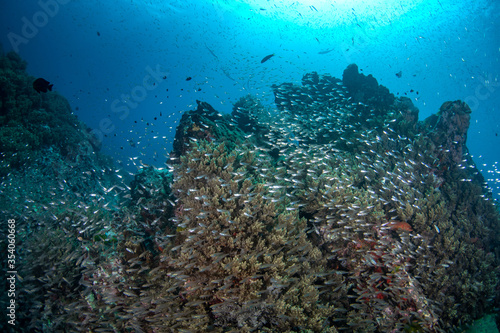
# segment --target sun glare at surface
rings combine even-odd
[[[410,11],[422,1],[381,1],[377,0],[371,1],[316,1],[306,0],[298,1],[286,0],[270,3],[266,1],[247,0],[242,2],[248,4],[252,10],[260,12],[260,15],[274,17],[275,19],[288,20],[300,25],[312,25],[316,27],[331,27],[348,24],[354,24],[361,21],[373,21],[382,25],[387,24]]]

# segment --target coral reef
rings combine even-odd
[[[367,76],[358,72],[358,66],[355,64],[351,64],[344,70],[343,74],[342,83],[348,89],[348,94],[353,100],[356,103],[363,102],[361,103],[369,104],[376,108],[383,108],[394,103],[396,98],[392,95],[386,87],[379,85],[376,79],[371,74]]]
[[[31,206],[22,211],[20,241],[23,249],[21,271],[24,278],[18,318],[33,331],[205,332],[444,332],[463,327],[499,307],[499,213],[465,146],[470,110],[463,101],[445,102],[437,114],[419,123],[418,111],[408,98],[396,98],[372,77],[359,74],[354,64],[345,70],[343,80],[316,73],[305,74],[300,86],[287,83],[273,86],[277,111],[267,110],[255,97],[245,96],[236,103],[230,116],[220,114],[208,104],[198,101],[197,109],[184,114],[178,127],[168,169],[143,168],[128,186],[116,178],[113,184],[105,171],[93,174],[92,195],[77,188],[78,199],[62,205],[45,205],[37,216]],[[64,185],[57,195],[72,199],[71,188]]]
[[[442,105],[438,113],[427,118],[423,124],[428,130],[426,134],[430,137],[435,145],[441,148],[441,152],[438,157],[443,165],[449,166],[455,164],[460,164],[463,157],[463,152],[467,137],[467,132],[470,121],[470,115],[471,111],[466,103],[459,101],[447,102]]]
[[[83,241],[94,238],[101,243],[108,242],[104,237],[107,222],[112,220],[111,206],[120,205],[121,199],[117,196],[116,185],[124,175],[113,168],[110,158],[98,153],[99,144],[91,134],[88,127],[79,121],[73,113],[66,99],[56,93],[39,94],[34,91],[32,84],[34,78],[25,73],[26,63],[15,53],[0,54],[0,215],[3,220],[16,219],[16,266],[18,274],[17,285],[17,327],[10,327],[4,320],[0,326],[0,330],[7,332],[11,329],[19,331],[64,331],[64,307],[78,298],[83,287],[79,282],[83,269],[81,263],[87,251],[81,245]],[[0,249],[7,254],[7,242],[0,242]],[[0,237],[7,239],[6,228],[0,228]],[[7,267],[7,255],[1,258],[2,267]],[[3,306],[6,296],[5,292],[0,299]]]
[[[40,94],[33,89],[32,84],[35,78],[25,74],[26,64],[14,51],[5,55],[0,53],[0,149],[2,153],[0,160],[0,177],[6,175],[12,168],[19,169],[24,166],[26,161],[32,160],[43,156],[43,150],[49,148],[58,150],[62,156],[73,162],[77,162],[84,156],[96,154],[100,148],[100,143],[91,133],[90,129],[77,119],[66,99],[55,92]]]
[[[245,134],[236,126],[232,123],[230,117],[222,115],[206,102],[197,101],[197,109],[193,111],[185,112],[182,117],[177,129],[173,146],[173,150],[170,157],[174,159],[183,155],[187,150],[191,141],[204,140],[210,141],[215,140],[219,140],[226,141],[231,149],[242,143]]]

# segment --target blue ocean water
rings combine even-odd
[[[230,112],[233,102],[250,92],[272,105],[273,98],[270,85],[285,82],[298,82],[305,73],[315,71],[339,77],[348,64],[356,63],[365,74],[371,74],[396,95],[409,97],[420,110],[419,118],[423,119],[436,111],[444,101],[462,99],[473,109],[467,144],[477,164],[485,173],[493,190],[498,193],[500,131],[499,86],[500,23],[498,2],[483,0],[471,3],[441,0],[417,1],[275,1],[53,1],[2,2],[0,18],[3,33],[0,38],[4,51],[15,50],[28,62],[28,73],[34,76],[47,78],[58,92],[67,98],[79,118],[102,134],[104,152],[122,161],[125,166],[133,164],[129,158],[139,156],[145,163],[161,166],[171,148],[174,131],[182,111],[193,109],[196,99],[209,102],[222,112]],[[142,88],[150,73],[148,68],[166,76],[149,89]],[[262,57],[274,53],[274,57],[264,64],[259,64]]]
[[[220,117],[203,104],[203,120],[178,128],[208,139],[181,137],[178,141],[191,162],[166,165],[182,115],[206,102],[223,115],[231,113],[234,103],[256,102],[251,98],[239,100],[249,94],[256,97],[272,115],[280,115],[274,98],[300,104],[302,98],[287,83],[302,85],[306,73],[318,72],[327,87],[353,63],[363,75],[371,75],[397,97],[408,97],[419,110],[419,121],[437,113],[444,102],[462,100],[472,109],[466,147],[497,201],[500,197],[500,62],[500,2],[492,0],[466,1],[437,0],[409,1],[208,0],[204,1],[119,0],[113,1],[41,0],[0,3],[1,53],[16,52],[28,63],[27,74],[48,80],[102,144],[101,153],[112,157],[116,170],[86,168],[96,161],[66,152],[66,164],[50,156],[39,164],[29,165],[29,177],[57,179],[45,190],[52,195],[38,202],[32,199],[45,192],[21,178],[18,189],[2,180],[0,187],[2,198],[10,196],[19,206],[0,205],[0,217],[17,218],[19,267],[20,321],[37,331],[50,332],[68,318],[72,327],[140,331],[156,320],[155,329],[167,322],[180,332],[192,332],[186,319],[203,321],[209,312],[211,331],[242,327],[254,319],[252,329],[284,327],[294,319],[288,312],[273,323],[263,310],[242,325],[223,295],[234,296],[235,289],[262,283],[261,300],[277,295],[287,301],[297,296],[285,289],[298,283],[306,291],[308,280],[314,287],[300,296],[304,304],[319,304],[309,315],[335,305],[338,313],[325,315],[322,323],[308,322],[303,327],[357,329],[368,326],[374,331],[439,331],[456,327],[498,310],[498,235],[494,228],[497,216],[486,194],[459,182],[478,182],[470,173],[454,170],[466,179],[449,180],[448,167],[411,147],[426,147],[426,143],[396,134],[389,117],[380,122],[393,133],[373,133],[358,122],[364,132],[350,155],[336,148],[308,147],[300,129],[283,135],[273,127],[272,142],[245,151],[218,169],[231,171],[231,178],[212,185],[210,176],[194,163],[204,158],[214,164],[219,152],[212,141],[218,121],[203,123]],[[215,267],[233,268],[229,258],[242,258],[239,246],[215,251],[206,246],[204,239],[232,237],[252,243],[286,229],[291,237],[286,243],[268,245],[269,253],[253,248],[259,267],[241,279],[219,274]],[[269,258],[285,253],[289,257],[283,279],[264,277],[261,271],[275,269]],[[232,188],[215,206],[205,188],[222,190]],[[206,252],[210,265],[200,264],[195,255],[179,260],[178,255]],[[324,130],[325,117],[323,113],[310,118],[312,128]],[[200,286],[218,287],[217,295],[196,294]],[[268,144],[289,148],[288,158],[268,149]],[[264,232],[249,223],[253,218],[267,222]],[[256,308],[253,298],[242,306],[241,312]],[[330,95],[342,101],[346,91],[340,88]],[[453,188],[472,197],[454,198]],[[334,196],[339,191],[347,191],[345,202]],[[243,148],[228,140],[230,152]],[[386,148],[369,148],[385,139]],[[464,156],[462,171],[473,163]],[[44,313],[43,318],[30,318],[30,313]],[[142,320],[136,327],[130,313]],[[341,124],[338,135],[352,124]],[[447,109],[464,111],[456,103]],[[311,274],[303,272],[311,259]],[[437,126],[437,119],[421,127]],[[329,270],[315,272],[315,264]],[[161,290],[164,302],[154,299]],[[53,95],[40,93],[40,101]],[[272,182],[265,172],[274,170]],[[345,317],[348,310],[360,316]],[[324,254],[326,264],[315,259]],[[125,169],[131,177],[121,179]],[[301,332],[301,325],[288,329]],[[318,291],[317,301],[308,301]],[[468,301],[478,307],[468,310]],[[79,177],[63,179],[69,173]],[[276,203],[276,212],[267,203]]]

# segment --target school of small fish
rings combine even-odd
[[[70,167],[56,158],[26,172],[23,186],[13,178],[0,184],[1,195],[10,194],[10,203],[23,197],[23,205],[17,210],[20,265],[19,321],[32,331],[69,331],[200,332],[210,331],[329,332],[446,332],[470,322],[499,305],[499,253],[495,245],[500,241],[498,208],[484,179],[465,149],[458,164],[454,159],[461,149],[434,130],[417,123],[411,103],[404,97],[382,108],[376,101],[352,95],[339,78],[313,73],[305,75],[300,86],[289,83],[273,86],[276,109],[266,108],[253,96],[244,97],[235,106],[231,116],[221,115],[207,103],[198,102],[198,109],[184,114],[167,168],[159,169],[136,162],[142,169],[133,175],[114,168],[99,168],[96,160],[84,156]],[[467,108],[458,101],[448,105],[454,116],[467,116]],[[47,189],[36,183],[39,172],[56,180]]]

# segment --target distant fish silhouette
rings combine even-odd
[[[318,54],[326,54],[334,50],[333,48],[331,49],[329,49],[318,52]]]
[[[205,44],[205,46],[212,55],[218,60],[219,60],[219,59],[213,51]]]
[[[43,92],[45,93],[49,91],[52,91],[53,84],[42,78],[37,78],[33,83],[33,88],[39,93]]]
[[[261,61],[261,63],[264,63],[265,62],[275,55],[276,54],[272,54],[265,56]]]
[[[398,78],[401,78],[402,76],[402,71],[399,71],[399,72],[395,74]]]

